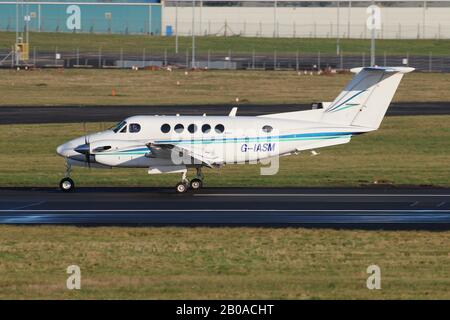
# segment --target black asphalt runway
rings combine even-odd
[[[409,189],[385,188],[342,189],[244,188],[206,188],[196,193],[176,194],[173,188],[80,188],[71,193],[64,193],[56,189],[46,188],[0,188],[0,224],[58,224],[95,226],[99,225],[204,226],[248,226],[279,227],[283,226],[300,227],[427,229],[450,229],[450,189],[413,188]]]
[[[311,109],[311,105],[301,104],[263,105],[202,105],[198,106],[186,105],[144,106],[86,106],[36,107],[4,106],[0,107],[0,124],[66,123],[93,122],[110,122],[123,120],[124,118],[135,115],[173,115],[177,114],[186,115],[201,115],[205,113],[208,115],[227,115],[233,106],[239,106],[238,115],[253,116],[264,114],[276,113]],[[450,115],[450,102],[411,102],[409,103],[392,103],[388,111],[387,115],[393,115],[397,116],[406,115]]]

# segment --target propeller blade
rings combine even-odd
[[[86,157],[86,161],[89,169],[91,169],[91,165],[90,154],[87,154]]]
[[[87,149],[87,153],[85,154],[86,158],[86,161],[89,169],[91,169],[91,161],[90,157],[91,157],[90,147],[91,149],[89,141],[86,135],[86,139],[87,143],[86,142]]]
[[[86,162],[89,169],[91,169],[91,162],[90,155],[91,157],[90,148],[90,143],[88,137],[86,126],[86,124],[84,121],[83,125],[85,136],[85,143],[86,149],[85,147],[86,152],[84,153],[85,155]]]

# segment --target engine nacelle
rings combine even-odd
[[[142,143],[138,143],[135,141],[111,140],[101,140],[90,143],[91,154],[95,155],[95,161],[103,165],[114,167],[149,167],[149,162],[148,157],[145,156],[150,152],[146,145]]]
[[[135,144],[137,143],[132,141],[116,140],[98,140],[100,141],[95,141],[90,143],[90,153],[95,155],[98,154],[105,152],[109,152],[116,151],[124,149],[133,148],[143,148],[147,147],[143,144],[142,145],[138,144]]]

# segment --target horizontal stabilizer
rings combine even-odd
[[[370,71],[377,71],[390,72],[407,73],[411,72],[415,70],[415,68],[407,67],[360,67],[358,68],[353,68],[350,70],[352,73],[356,73],[356,74],[363,70]]]

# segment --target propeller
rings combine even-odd
[[[87,147],[87,152],[85,154],[87,164],[89,169],[91,169],[91,158],[90,147],[90,143],[87,135],[85,135],[85,144]]]
[[[93,146],[92,147],[89,138],[89,136],[86,131],[86,123],[83,123],[84,131],[85,132],[84,139],[84,144],[80,145],[75,148],[74,147],[74,151],[81,154],[85,156],[85,162],[89,168],[90,170],[91,168],[91,156],[112,149],[112,146],[110,140],[109,142],[103,141],[106,144],[98,146],[100,145],[95,140]]]
[[[86,123],[83,123],[84,130],[85,134],[84,138],[85,138],[84,144],[77,147],[73,150],[81,154],[85,155],[85,160],[90,170],[91,166],[91,159],[90,144],[87,133],[86,132]]]
[[[88,166],[89,169],[91,169],[91,163],[90,158],[91,160],[90,146],[90,142],[88,138],[86,126],[86,122],[83,123],[83,124],[85,136],[85,144],[87,147],[87,152],[85,154],[86,162]]]

